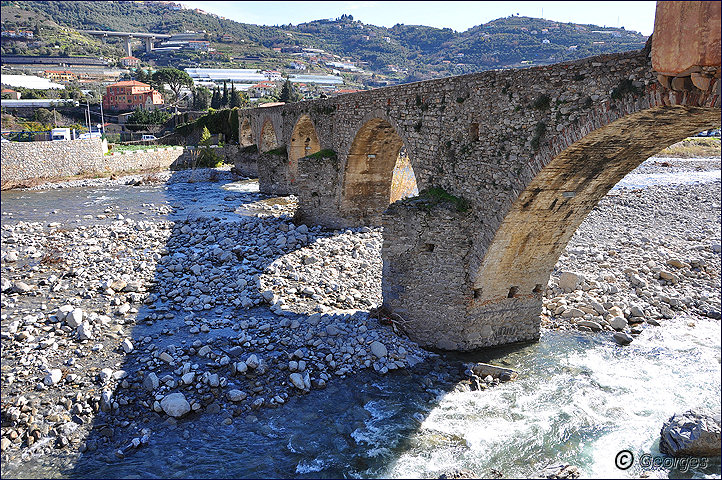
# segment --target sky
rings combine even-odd
[[[266,25],[276,25],[297,24],[313,20],[335,18],[347,13],[367,24],[390,27],[398,23],[409,25],[422,25],[464,31],[471,27],[514,14],[557,21],[613,27],[621,27],[650,36],[653,30],[656,1],[521,1],[517,2],[467,1],[253,1],[181,1],[184,5],[220,15],[239,22]]]

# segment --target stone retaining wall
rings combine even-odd
[[[83,139],[85,140],[33,142],[15,142],[3,143],[1,148],[2,190],[36,183],[43,180],[77,176],[163,168],[170,168],[183,153],[183,147],[177,147],[103,155],[103,147],[101,139]]]

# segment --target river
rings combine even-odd
[[[154,478],[185,477],[434,478],[455,468],[467,468],[479,476],[528,477],[551,463],[568,463],[579,467],[583,477],[639,477],[645,469],[638,462],[643,453],[659,456],[659,431],[663,422],[675,413],[697,408],[720,413],[721,367],[720,322],[678,315],[659,328],[646,328],[631,345],[622,348],[611,341],[611,333],[543,330],[540,341],[529,345],[497,348],[475,353],[442,355],[409,371],[392,372],[385,376],[364,373],[335,379],[324,389],[291,400],[279,409],[265,409],[231,425],[222,425],[214,414],[202,415],[191,424],[153,424],[149,444],[121,459],[108,452],[44,456],[3,467],[3,476],[22,478],[39,477]],[[102,222],[111,220],[96,215],[111,206],[113,214],[139,219],[153,215],[173,220],[195,215],[209,215],[221,221],[233,221],[246,211],[224,206],[224,197],[233,191],[244,204],[266,199],[252,183],[207,183],[100,187],[2,192],[3,223],[19,221]],[[458,362],[484,361],[513,368],[519,372],[519,379],[482,391],[458,391],[454,369]],[[658,173],[632,173],[615,188],[643,188],[650,185],[720,182],[720,170],[710,172]],[[720,478],[719,458],[704,468],[685,469],[663,468],[651,473],[654,477]],[[631,451],[636,459],[631,469],[621,470],[615,466],[615,457],[622,449]],[[168,205],[153,210],[150,205]]]

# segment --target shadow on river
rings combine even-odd
[[[437,406],[440,396],[454,389],[463,372],[459,362],[436,357],[407,370],[398,370],[382,376],[370,369],[338,377],[333,374],[325,389],[299,395],[295,389],[283,406],[250,408],[254,400],[263,397],[267,406],[269,398],[284,390],[279,383],[288,383],[288,371],[278,371],[278,364],[288,361],[293,352],[305,344],[273,344],[270,352],[266,345],[245,346],[235,340],[240,332],[228,326],[192,335],[184,320],[191,311],[171,302],[158,302],[140,307],[131,331],[132,342],[136,349],[113,369],[126,371],[127,388],[118,387],[112,394],[112,402],[121,399],[128,404],[98,412],[85,443],[87,449],[76,462],[60,471],[61,475],[73,478],[92,477],[115,478],[192,477],[332,477],[383,476],[390,462],[405,450],[427,413]],[[191,403],[198,401],[203,407],[176,420],[152,410],[154,396],[143,387],[143,377],[150,371],[156,371],[162,387],[165,374],[170,374],[179,382],[180,375],[172,373],[186,363],[198,365],[196,380],[191,386],[167,388],[164,393],[182,391]],[[184,235],[203,233],[208,222],[222,221],[216,214],[204,215],[202,205],[215,200],[205,197],[198,203],[196,189],[207,190],[207,184],[175,183],[176,188],[166,189],[168,202],[191,221],[178,220],[167,243],[168,255],[173,255],[180,226],[189,226]],[[270,323],[275,329],[284,318],[305,324],[309,316],[290,313],[278,317],[265,306],[247,309],[226,306],[195,313],[207,319],[233,318],[234,324],[253,316],[260,321],[246,331],[261,341],[265,337],[258,329],[261,323]],[[225,351],[234,363],[254,353],[269,362],[270,370],[262,375],[232,375],[230,364],[221,366],[218,361]],[[182,362],[148,369],[146,362],[153,355],[143,349],[152,343],[159,353],[169,349],[178,356],[187,355]],[[241,206],[267,197],[260,194],[217,189],[222,197],[235,196],[233,205]],[[207,371],[228,379],[228,386],[193,388],[201,373]],[[218,357],[201,358],[191,344],[198,340],[211,347]],[[249,397],[239,404],[229,402],[226,395],[231,387],[248,393]],[[253,265],[262,273],[274,258],[261,255]],[[156,272],[153,291],[161,290],[168,277]],[[237,257],[223,275],[238,275],[241,265]],[[134,438],[142,438],[145,432],[149,442],[137,448],[126,448]],[[446,442],[464,442],[451,434]],[[165,318],[146,322],[154,313]],[[355,321],[355,317],[342,317],[341,321]],[[236,223],[227,223],[232,228],[239,228]],[[333,231],[316,236],[332,236]],[[115,454],[121,448],[125,455]]]

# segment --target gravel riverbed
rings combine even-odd
[[[163,216],[174,208],[165,203],[143,205],[147,219],[132,219],[113,209],[100,210],[93,221],[23,222],[4,216],[2,230],[2,465],[44,454],[104,450],[120,457],[148,442],[153,421],[173,424],[186,415],[216,415],[226,425],[253,417],[255,409],[280,408],[291,399],[325,387],[336,378],[359,374],[382,375],[394,370],[409,370],[434,356],[368,314],[381,303],[381,229],[367,227],[336,231],[293,224],[294,197],[266,201],[247,193],[228,190],[226,211],[244,212],[225,222],[213,213],[172,221]],[[544,297],[543,328],[616,332],[616,341],[624,344],[645,328],[663,328],[665,320],[682,315],[692,324],[696,318],[720,318],[720,180],[706,183],[616,189],[604,198],[578,229],[555,268]],[[636,173],[719,169],[719,160],[649,159]],[[173,174],[173,182],[230,181],[230,171],[209,171]],[[142,176],[55,184],[53,188],[137,184]],[[86,441],[90,429],[101,432],[97,439]],[[158,174],[152,181],[167,181],[168,174]]]

